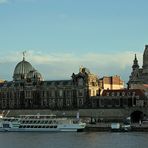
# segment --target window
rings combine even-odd
[[[125,96],[125,92],[122,92],[122,96]]]
[[[53,97],[55,97],[55,92],[56,91],[52,90],[51,95]]]
[[[114,96],[114,92],[112,92],[112,96]]]
[[[120,92],[117,92],[117,96],[120,96]]]
[[[71,97],[71,92],[72,91],[68,90],[66,92],[67,97]]]
[[[93,91],[93,96],[97,95],[96,94],[96,91],[94,89]]]
[[[84,96],[83,92],[84,94],[83,90],[79,90],[78,92],[78,96],[82,97],[83,96]]]
[[[79,106],[83,105],[83,99],[80,99],[79,102]]]
[[[135,92],[132,92],[132,96],[135,96]]]
[[[31,98],[31,91],[26,91],[25,94],[26,99],[27,98]]]
[[[109,96],[110,94],[108,91],[106,95]]]
[[[59,96],[62,97],[63,95],[63,91],[61,90],[59,90]]]
[[[81,86],[83,86],[83,82],[84,84],[83,79],[84,78],[80,78],[78,81],[78,85]]]

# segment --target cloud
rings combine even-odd
[[[18,2],[35,2],[37,0],[0,0],[0,4],[5,4]]]
[[[0,4],[4,4],[8,3],[8,0],[0,0]]]
[[[81,65],[88,68],[93,73],[101,77],[105,75],[120,75],[121,77],[124,81],[128,81],[128,79],[132,69],[131,68],[133,63],[134,55],[135,53],[131,51],[130,52],[126,51],[121,53],[110,54],[92,53],[88,53],[81,55],[74,54],[68,53],[45,53],[41,51],[31,50],[27,52],[26,59],[28,61],[42,74],[45,80],[54,79],[70,79],[73,72],[78,74],[79,68]],[[12,64],[14,64],[13,69],[17,63],[22,60],[22,53],[18,52],[14,53],[10,53],[6,55],[2,55],[0,58],[1,64],[0,62],[0,67],[3,72],[11,74],[13,72],[8,71],[10,70],[12,71]],[[137,53],[137,57],[139,61],[139,65],[143,64],[142,63],[142,53],[138,52],[140,53]],[[8,68],[6,69],[1,66],[4,65]],[[9,76],[10,78],[13,76]]]

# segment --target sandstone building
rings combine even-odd
[[[104,77],[99,79],[99,85],[100,91],[101,89],[100,96],[102,94],[103,90],[111,90],[124,89],[124,84],[123,80],[121,80],[120,76],[114,75],[116,76],[104,76]]]

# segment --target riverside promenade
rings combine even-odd
[[[92,132],[94,131],[95,132],[110,132],[111,130],[111,124],[113,123],[109,122],[103,123],[103,122],[101,123],[90,124],[88,123],[85,130],[83,131]],[[148,123],[142,123],[141,125],[138,123],[132,123],[131,126],[131,130],[130,128],[129,132],[148,132]],[[120,126],[124,125],[122,124],[124,123],[120,123]]]
[[[78,110],[60,111],[42,110],[0,110],[0,114],[4,113],[4,115],[13,117],[21,115],[37,114],[41,114],[45,115],[54,114],[58,116],[56,117],[63,117],[72,118],[76,118],[77,113],[79,112],[80,114],[80,119],[87,124],[85,131],[96,131],[100,132],[111,131],[111,124],[114,123],[120,123],[121,127],[123,124],[124,111],[123,110],[111,109],[96,109],[92,110],[88,109],[84,109],[82,110]],[[144,132],[148,132],[148,122],[144,122],[140,125],[139,123],[132,123],[131,126],[131,130],[129,131],[137,131]],[[97,122],[90,124],[91,122],[91,118],[93,117]],[[128,113],[128,110],[125,111]],[[128,115],[127,113],[126,116]]]

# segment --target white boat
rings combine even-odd
[[[74,120],[66,118],[58,118],[54,115],[42,115],[36,114],[38,115],[21,115],[18,117],[6,117],[0,116],[0,131],[21,132],[32,132],[36,131],[38,132],[42,131],[44,132],[49,131],[47,132],[54,131],[52,132],[57,131],[81,131],[86,127],[86,123],[81,122],[77,120]]]

